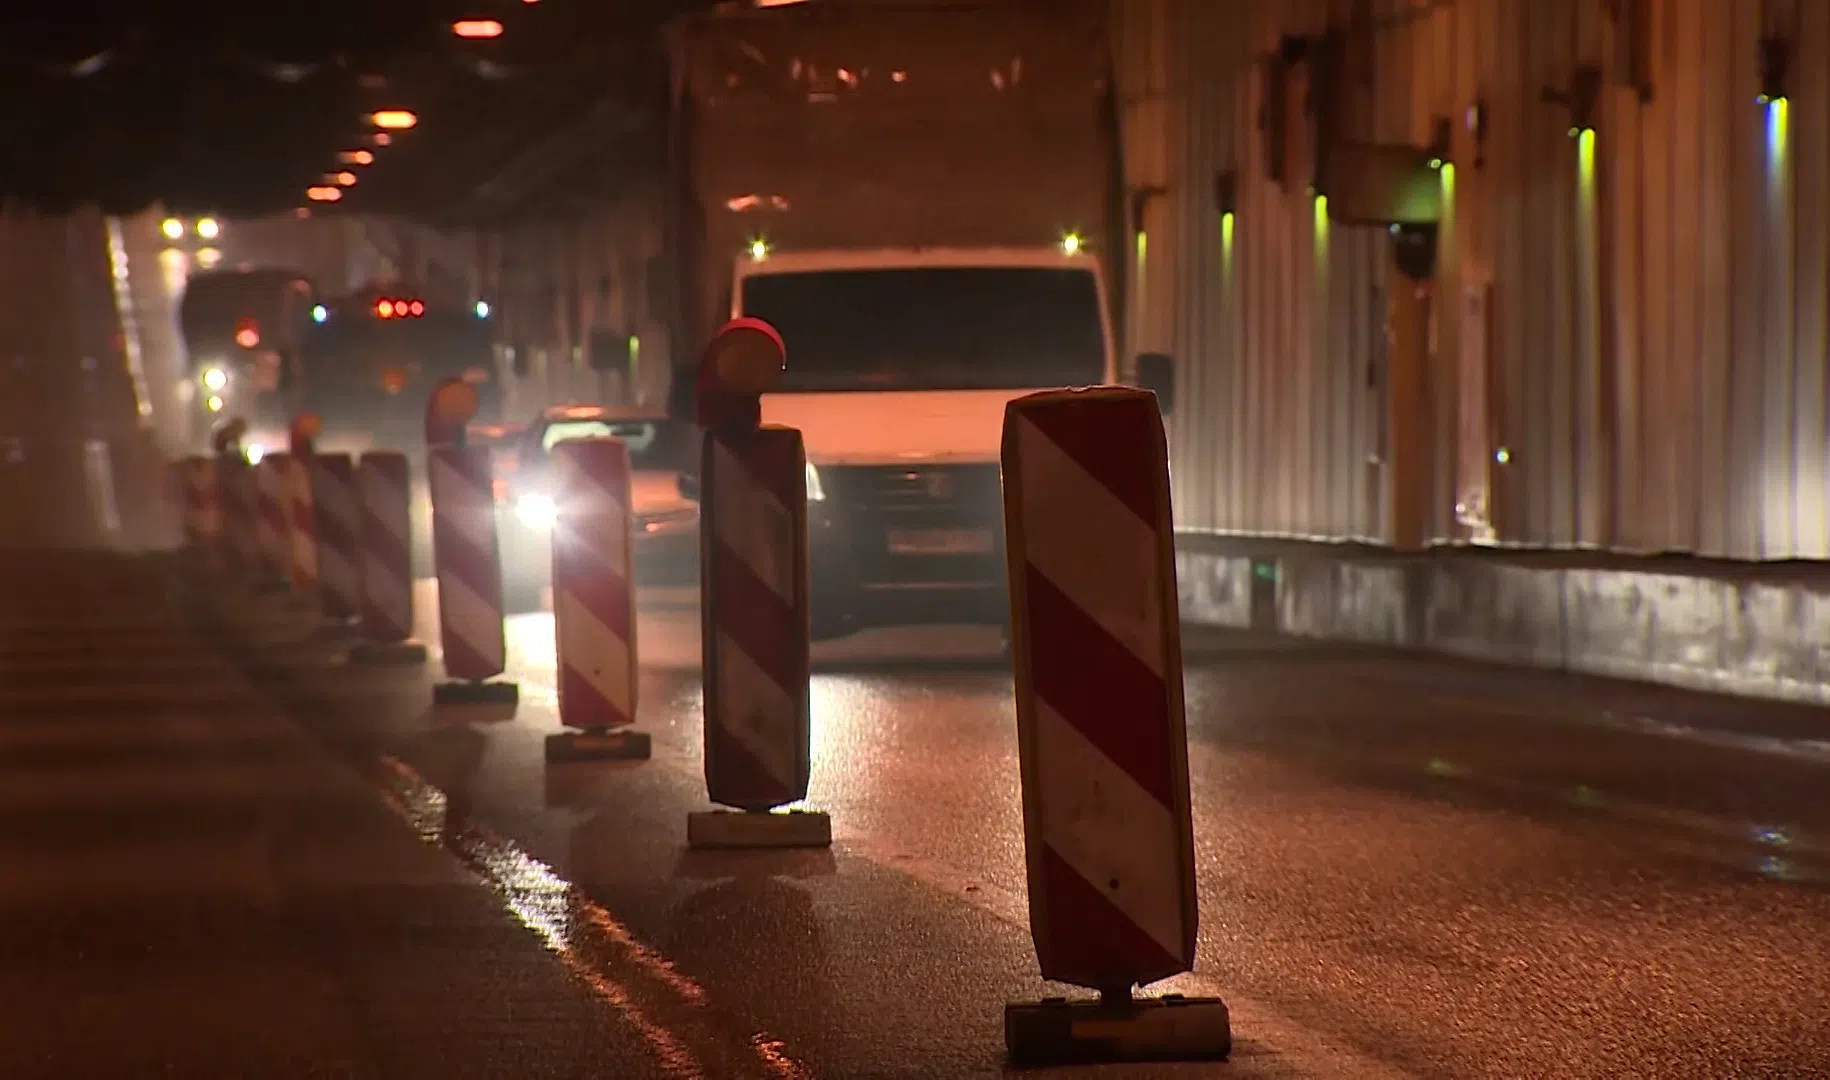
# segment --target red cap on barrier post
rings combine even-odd
[[[425,420],[425,432],[428,446],[463,446],[466,426],[479,410],[479,399],[475,387],[461,378],[449,378],[439,383],[429,396]]]
[[[293,455],[301,458],[308,457],[314,453],[313,443],[322,430],[322,419],[315,413],[310,411],[303,411],[296,415],[289,429],[290,450]]]
[[[700,427],[711,429],[755,428],[760,425],[760,395],[774,383],[785,367],[785,343],[774,327],[759,318],[743,317],[729,321],[713,338],[702,355],[695,385],[695,418]]]

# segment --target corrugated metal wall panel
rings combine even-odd
[[[1826,514],[1825,489],[1830,477],[1826,467],[1826,384],[1825,357],[1830,351],[1830,335],[1826,331],[1826,300],[1830,298],[1830,217],[1823,198],[1830,189],[1830,4],[1811,0],[1798,5],[1796,87],[1788,106],[1792,127],[1814,135],[1788,146],[1792,163],[1792,225],[1794,237],[1793,310],[1796,385],[1794,399],[1797,506],[1796,553],[1800,558],[1830,558],[1830,521]]]
[[[1150,242],[1146,309],[1173,304],[1173,318],[1146,310],[1185,372],[1175,433],[1177,504],[1185,529],[1390,540],[1397,468],[1406,459],[1390,425],[1429,432],[1417,468],[1427,537],[1539,546],[1587,545],[1756,558],[1827,557],[1826,291],[1830,276],[1830,5],[1817,0],[1649,0],[1644,6],[1652,94],[1644,101],[1627,76],[1632,7],[1598,0],[1115,0],[1119,35],[1170,47],[1120,50],[1120,83],[1168,95],[1150,132],[1133,122],[1127,139],[1159,142],[1170,171],[1163,226],[1176,230],[1175,243]],[[1385,239],[1377,230],[1316,223],[1312,199],[1266,180],[1261,136],[1262,64],[1281,36],[1332,27],[1349,31],[1355,133],[1425,144],[1438,117],[1452,122],[1454,164],[1420,398],[1411,411],[1392,411],[1385,337],[1390,292]],[[1604,86],[1594,135],[1572,135],[1570,110],[1546,99],[1586,65],[1601,68]],[[1760,105],[1759,40],[1769,33],[1794,41],[1792,84],[1784,107]],[[1214,176],[1231,168],[1239,181],[1229,230],[1213,202]],[[1480,146],[1464,117],[1482,102]]]

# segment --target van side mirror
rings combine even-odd
[[[1172,357],[1162,353],[1143,353],[1136,357],[1137,384],[1140,388],[1152,391],[1158,397],[1160,409],[1165,413],[1173,412],[1175,396],[1175,365]]]
[[[687,472],[680,472],[677,477],[677,488],[680,495],[687,501],[700,502],[701,488],[700,481],[697,475]]]

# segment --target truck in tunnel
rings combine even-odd
[[[762,399],[763,420],[800,428],[806,443],[813,634],[826,639],[873,626],[918,623],[1001,623],[1006,619],[998,454],[1004,404],[1036,389],[1114,381],[1116,289],[1109,272],[1124,234],[1118,143],[1103,18],[1091,5],[1015,6],[930,3],[887,6],[795,5],[711,12],[669,28],[674,88],[669,246],[682,365],[730,316],[760,316],[781,331],[788,352],[785,378]],[[690,373],[675,372],[673,408],[689,409]]]

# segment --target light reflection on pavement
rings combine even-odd
[[[1319,650],[1223,646],[1189,664],[1191,760],[1203,913],[1199,973],[1162,989],[1222,993],[1234,1008],[1238,1075],[1675,1076],[1810,1076],[1830,1062],[1829,903],[1821,890],[1771,879],[1809,877],[1810,858],[1771,839],[1821,833],[1820,774],[1807,762],[1575,723],[1557,685],[1494,701],[1460,671]],[[655,737],[649,765],[544,767],[540,740],[555,729],[550,615],[517,616],[509,625],[511,671],[524,697],[512,721],[466,724],[456,712],[396,709],[404,757],[425,759],[454,722],[479,743],[465,768],[432,777],[477,815],[579,884],[738,1013],[780,1036],[820,1075],[990,1075],[996,1071],[998,1006],[1041,993],[1027,939],[1013,720],[995,639],[933,628],[815,647],[813,804],[834,815],[832,860],[693,856],[682,851],[684,814],[705,805],[698,761],[697,617],[677,602],[640,618],[642,727]],[[798,943],[790,960],[770,950],[775,938]]]

